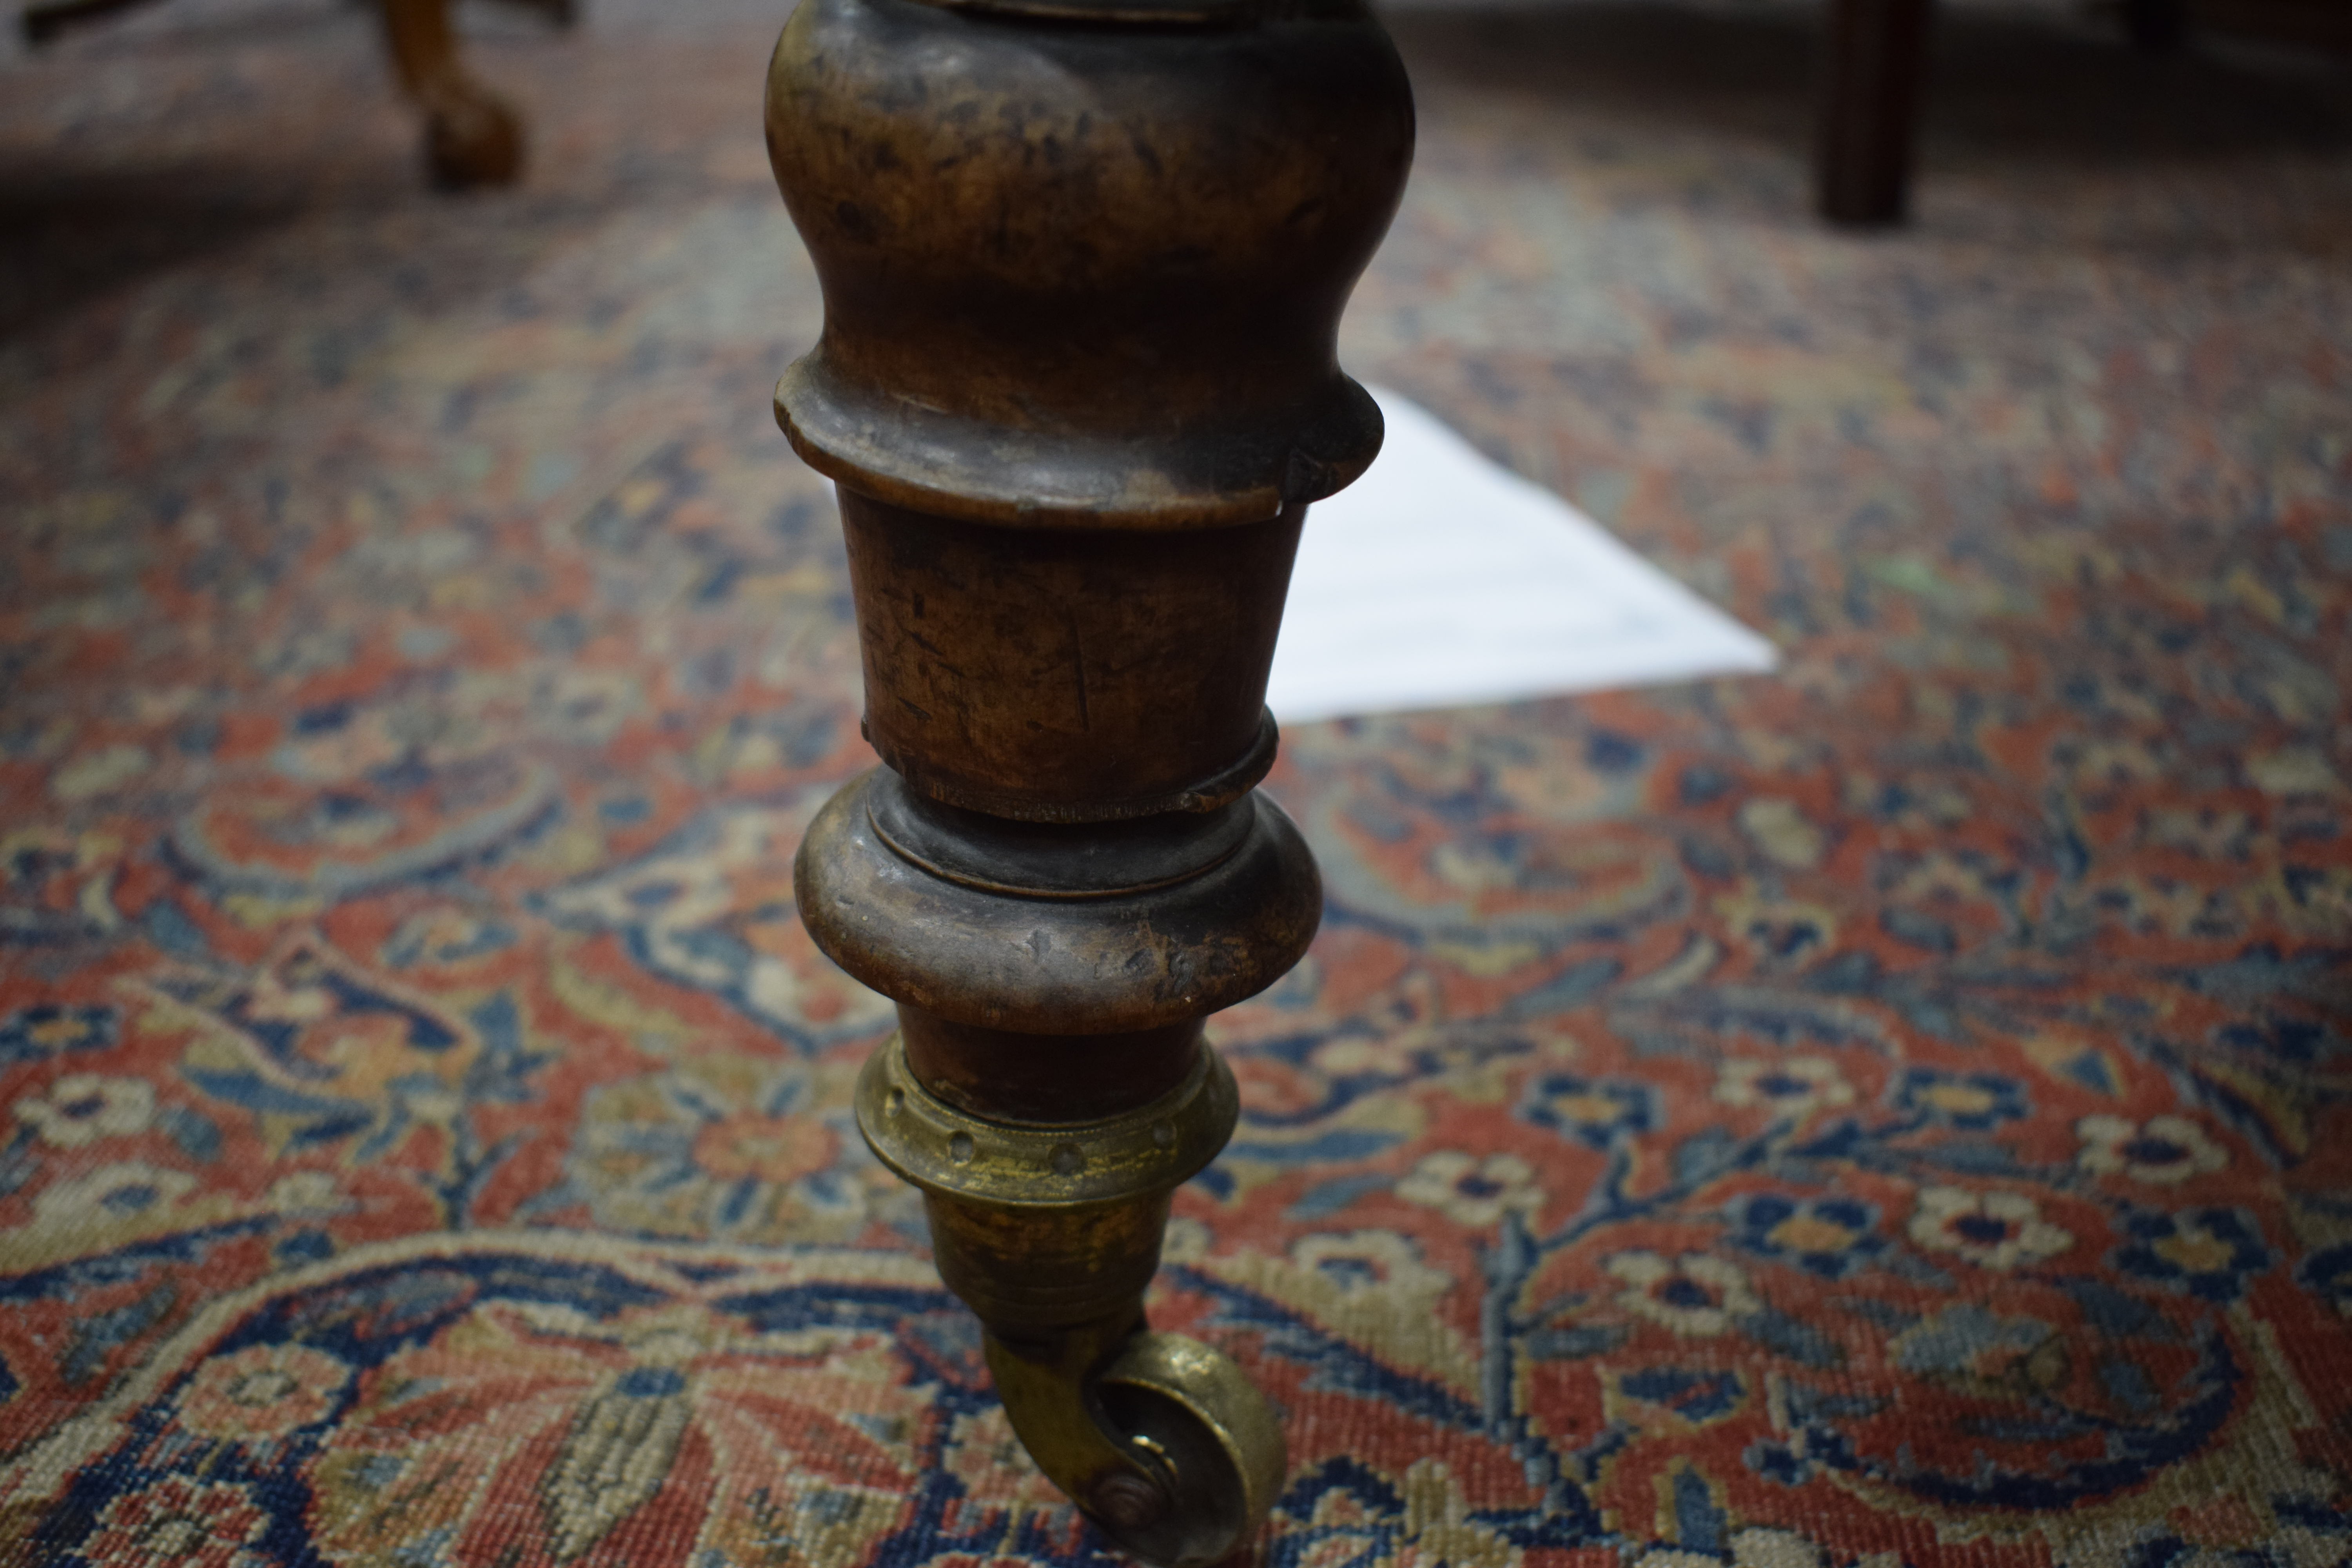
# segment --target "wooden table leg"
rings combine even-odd
[[[1339,317],[1402,194],[1414,123],[1403,64],[1361,5],[1220,0],[802,0],[772,59],[765,139],[781,189],[824,288],[824,336],[778,384],[777,415],[800,454],[836,482],[865,675],[865,732],[884,764],[835,795],[811,825],[795,861],[794,897],[809,936],[852,975],[898,1002],[901,1032],[869,1061],[856,1090],[857,1124],[882,1163],[922,1190],[940,1279],[972,1309],[1007,1419],[1041,1469],[1128,1552],[1164,1568],[1211,1568],[1251,1542],[1286,1482],[1281,1415],[1234,1360],[1145,1319],[1174,1190],[1209,1164],[1237,1123],[1239,1086],[1203,1037],[1208,1017],[1271,984],[1302,957],[1322,911],[1321,885],[1303,837],[1256,785],[1273,764],[1277,733],[1263,698],[1305,509],[1361,474],[1381,441],[1378,405],[1337,368]]]
[[[1821,215],[1833,222],[1861,225],[1899,224],[1906,215],[1916,110],[1932,0],[1832,0],[1824,47],[1817,149],[1817,199]]]
[[[512,108],[467,72],[459,58],[449,13],[452,0],[382,0],[387,41],[402,88],[424,109],[427,119],[425,152],[435,179],[452,187],[509,184],[520,171],[523,147],[522,124]]]

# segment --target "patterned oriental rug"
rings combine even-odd
[[[2063,16],[1954,5],[1941,38],[1917,226],[1869,240],[1821,233],[1802,215],[1808,8],[1591,5],[1400,14],[1426,119],[1416,185],[1349,326],[1349,360],[1580,505],[1782,647],[1777,676],[1291,731],[1272,784],[1322,857],[1330,906],[1310,960],[1217,1026],[1250,1108],[1231,1151],[1180,1197],[1155,1314],[1241,1357],[1286,1412],[1294,1469],[1257,1554],[1266,1568],[2309,1568],[2352,1560],[2352,123],[2340,73],[2284,54],[2136,59]],[[486,15],[475,58],[530,111],[534,173],[513,195],[431,196],[362,16],[304,0],[184,0],[0,73],[0,1558],[10,1565],[1026,1568],[1111,1561],[1010,1438],[965,1316],[931,1274],[918,1206],[859,1145],[847,1094],[887,1011],[816,956],[792,912],[788,860],[816,801],[869,763],[832,502],[769,424],[768,387],[818,318],[755,132],[769,9],[604,7],[570,37]]]

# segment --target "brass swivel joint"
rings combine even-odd
[[[1394,50],[1358,0],[804,0],[781,38],[768,81],[767,136],[780,189],[817,266],[827,306],[824,338],[779,384],[777,417],[804,458],[837,482],[864,661],[866,734],[885,764],[837,794],[812,826],[795,867],[802,918],[826,953],[898,1005],[901,1027],[860,1079],[857,1117],[878,1157],[924,1193],[940,1275],[977,1314],[1008,1416],[1041,1468],[1126,1549],[1156,1564],[1202,1564],[1224,1556],[1260,1525],[1285,1478],[1277,1416],[1233,1361],[1200,1343],[1147,1328],[1142,1305],[1175,1188],[1215,1157],[1239,1114],[1233,1078],[1202,1035],[1205,1017],[1269,985],[1301,957],[1320,914],[1320,881],[1296,828],[1256,788],[1275,757],[1265,687],[1305,507],[1354,479],[1380,445],[1378,409],[1336,364],[1338,319],[1400,197],[1413,141],[1411,97]]]

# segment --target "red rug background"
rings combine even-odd
[[[1180,1197],[1156,1313],[1236,1353],[1286,1409],[1295,1467],[1259,1554],[1279,1567],[2312,1565],[2352,1558],[2352,1184],[2347,575],[2352,575],[2352,127],[2338,78],[2286,56],[2138,61],[2073,23],[1956,7],[1943,37],[1917,227],[1868,241],[1819,232],[1801,211],[1806,10],[1591,5],[1400,15],[1425,119],[1415,187],[1349,326],[1349,359],[1584,506],[1784,648],[1777,677],[1291,731],[1271,786],[1322,857],[1331,905],[1309,962],[1217,1026],[1250,1108],[1229,1153]],[[818,301],[761,168],[755,100],[772,16],[605,10],[571,37],[488,16],[477,56],[530,110],[533,175],[512,195],[431,197],[360,16],[193,1],[0,70],[0,1560],[21,1563],[1046,1564],[1103,1552],[1009,1439],[964,1317],[929,1271],[919,1210],[856,1141],[847,1089],[887,1014],[814,953],[790,908],[789,856],[816,801],[868,763],[832,503],[767,421],[768,384],[814,332]]]

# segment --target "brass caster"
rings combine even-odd
[[[1160,1568],[1206,1568],[1247,1541],[1265,1521],[1285,1479],[1286,1447],[1275,1409],[1233,1360],[1192,1339],[1148,1330],[1139,1302],[1156,1267],[1171,1189],[1207,1164],[1230,1134],[1239,1108],[1234,1078],[1213,1050],[1199,1047],[1183,1079],[1165,1095],[1117,1117],[1087,1123],[1010,1123],[978,1118],[933,1096],[911,1073],[902,1035],[877,1052],[861,1076],[856,1100],[860,1129],[883,1163],[923,1190],[940,1276],[981,1317],[988,1362],[1014,1431],[1045,1474],[1128,1552]]]
[[[1013,1427],[1045,1474],[1128,1553],[1161,1568],[1203,1568],[1230,1555],[1262,1526],[1285,1479],[1287,1455],[1278,1419],[1268,1401],[1228,1356],[1187,1337],[1142,1330],[1139,1318],[1076,1328],[1016,1347],[992,1332],[985,1337],[988,1359]]]

